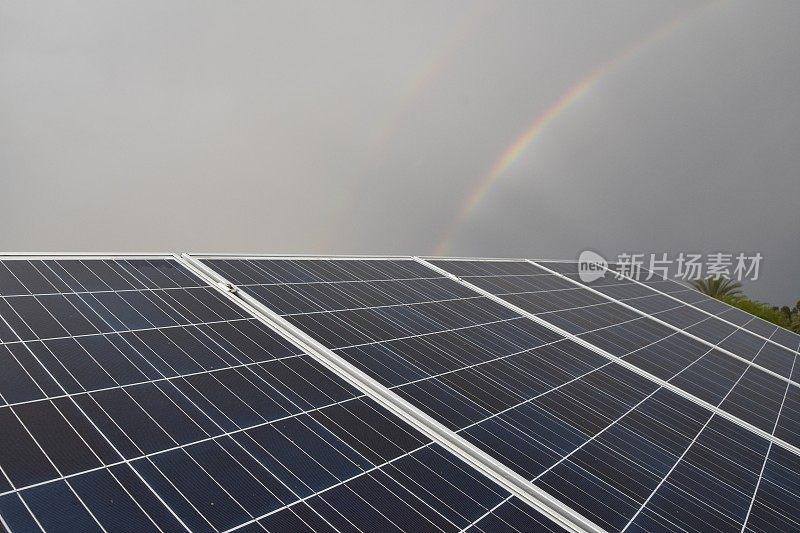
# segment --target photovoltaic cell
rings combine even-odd
[[[0,523],[13,531],[178,531],[266,531],[433,530],[454,531],[492,521],[510,521],[525,531],[541,524],[556,526],[381,407],[171,259],[18,259],[0,260],[0,457]],[[344,282],[349,272],[329,268],[326,272]],[[397,274],[414,277],[423,271],[412,265]]]
[[[458,283],[443,277],[436,283],[448,292],[422,302],[413,289],[416,280],[405,278],[403,288],[390,276],[409,270],[411,261],[331,261],[336,266],[303,260],[211,258],[204,263],[365,372],[431,416],[601,526],[614,531],[641,523],[647,517],[669,516],[668,505],[676,499],[666,490],[690,484],[701,487],[707,477],[724,487],[726,478],[704,466],[702,452],[716,442],[721,454],[737,455],[736,445],[715,437],[722,427],[739,427],[657,384],[482,297],[462,292]],[[531,266],[526,263],[454,261],[441,266],[462,277],[472,267],[483,278],[495,277],[492,287],[522,293],[534,283],[546,293],[559,291],[559,279],[552,276],[527,281]],[[375,308],[372,300],[348,298],[359,289],[352,286],[342,293],[339,280],[326,277],[326,271],[353,271],[368,262],[371,276],[378,270],[384,273],[385,293],[395,300]],[[562,312],[584,302],[583,297],[560,295],[551,299]],[[705,498],[693,503],[696,516],[714,515],[716,502]],[[664,336],[664,325],[658,331],[643,326],[635,335],[638,343],[649,336],[651,344]],[[716,393],[716,402],[739,406],[730,386]],[[747,438],[756,438],[759,457],[765,457],[769,441],[743,429]],[[596,318],[586,314],[586,324],[573,320],[586,333],[595,332]],[[300,294],[289,279],[303,279],[315,286]],[[730,519],[742,526],[747,515],[730,511]],[[758,478],[755,482],[741,489],[752,498]],[[373,283],[375,278],[359,282],[347,276],[350,285]],[[677,336],[675,349],[689,350],[679,342],[688,338]],[[430,269],[419,278],[428,281],[434,271]],[[569,284],[573,295],[584,290]],[[289,272],[286,278],[275,277],[275,272]],[[281,292],[266,289],[282,284]],[[606,320],[617,325],[613,312]],[[747,373],[742,367],[737,379]],[[293,311],[303,305],[304,313]],[[631,320],[642,318],[633,312]]]

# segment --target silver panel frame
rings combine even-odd
[[[158,260],[156,259],[172,259],[179,260],[177,253],[167,252],[141,253],[84,252],[78,253],[63,252],[65,253],[41,252],[0,252],[0,260],[109,260],[146,259]]]

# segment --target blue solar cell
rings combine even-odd
[[[56,481],[31,488],[21,493],[21,497],[44,531],[65,532],[103,532],[102,528],[90,513],[88,508],[77,496],[73,489],[64,481]]]

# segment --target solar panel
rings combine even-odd
[[[557,530],[558,526],[393,414],[170,257],[5,258],[0,263],[0,524],[12,531],[266,531],[404,531],[512,528]],[[421,268],[407,272],[412,277],[425,270]]]
[[[452,261],[435,263],[480,287],[597,347],[649,373],[771,435],[781,412],[787,388],[796,389],[796,384],[789,385],[786,379],[791,374],[795,355],[781,347],[780,359],[787,365],[783,378],[749,361],[761,356],[766,344],[762,339],[748,352],[726,343],[736,333],[727,331],[716,342],[721,347],[738,348],[740,355],[732,354],[682,333],[712,317],[697,310],[692,314],[675,301],[631,281],[607,279],[603,286],[616,287],[617,295],[622,290],[628,290],[640,303],[647,300],[648,311],[635,311],[536,265],[524,262],[514,262],[512,267],[503,262]],[[777,426],[791,428],[780,433],[792,446],[800,444],[796,437],[796,416],[788,409]],[[662,317],[669,313],[683,321],[679,326],[662,324],[650,317]],[[557,267],[567,273],[576,268],[575,263],[563,263]]]
[[[653,288],[686,302],[703,311],[723,320],[729,324],[739,326],[743,331],[738,331],[732,336],[742,340],[738,344],[748,343],[758,345],[764,340],[768,341],[754,362],[777,372],[785,372],[786,350],[800,353],[800,335],[775,325],[729,305],[714,298],[707,297],[691,289],[691,302],[686,296],[682,296],[686,291],[678,293],[667,293],[662,284]],[[800,370],[796,370],[790,378],[796,382],[800,381]],[[679,283],[669,280],[664,282],[674,286],[683,287]],[[642,284],[651,287],[649,282],[643,280]]]
[[[714,298],[708,297],[682,284],[670,279],[665,279],[655,276],[649,279],[646,275],[639,278],[637,282],[652,289],[675,298],[739,326],[746,330],[766,338],[770,338],[779,344],[796,351],[800,345],[800,336],[783,328],[779,328],[773,324],[727,304]],[[772,339],[774,333],[779,333],[776,337]],[[551,262],[540,263],[546,266]],[[645,274],[649,274],[646,270]]]
[[[609,270],[605,277],[588,283],[572,272],[575,268],[574,264],[553,262],[538,262],[539,266],[561,273],[566,277],[640,310],[649,311],[640,307],[644,297],[662,294],[668,297],[665,301],[675,302],[670,313],[665,313],[662,319],[680,328],[689,315],[695,317],[695,323],[685,331],[704,340],[718,343],[720,338],[726,339],[720,346],[737,354],[750,346],[763,347],[756,363],[785,376],[786,361],[792,361],[800,345],[800,335],[776,326],[715,299],[668,279],[659,280],[656,275],[649,281],[647,270],[642,274],[643,280],[623,279],[622,283],[630,290],[634,290],[634,294],[618,294],[614,286],[619,282],[610,278],[615,274]]]
[[[663,314],[649,312],[665,319],[674,326],[696,323],[695,327],[687,327],[686,331],[709,341],[717,341],[717,345],[727,353],[736,355],[758,367],[767,370],[792,381],[783,415],[786,419],[779,422],[779,433],[783,439],[794,444],[800,442],[796,435],[799,428],[791,399],[796,395],[800,366],[794,363],[800,347],[800,336],[783,328],[778,328],[760,319],[713,298],[706,298],[696,291],[688,289],[692,296],[680,300],[691,301],[693,305],[676,307]],[[630,279],[618,280],[621,285],[634,288],[637,296],[625,297],[615,294],[613,288],[618,284],[609,276],[609,282],[599,280],[587,283],[571,272],[575,269],[574,264],[551,262],[539,264],[559,272],[616,300],[629,304],[643,312],[649,311],[637,302],[642,298],[658,297],[659,292],[674,297],[688,292],[686,287],[670,280],[659,280],[657,275],[650,280],[636,281],[633,286]],[[772,390],[771,401],[774,409],[779,403],[780,395],[774,390],[781,388],[770,378],[766,378],[760,373],[748,370],[741,386],[734,398],[738,396],[741,388]],[[751,400],[750,395],[741,395],[741,400],[750,406]],[[759,398],[760,403],[770,404],[769,394]],[[766,428],[770,422],[769,416],[760,418]],[[703,324],[705,329],[697,330],[697,326]],[[698,294],[703,300],[697,300]]]
[[[789,372],[800,345],[800,336],[771,324],[713,298],[708,297],[671,280],[658,280],[658,275],[648,281],[649,272],[642,275],[646,280],[640,282],[629,279],[614,280],[611,270],[603,278],[590,282],[585,282],[572,272],[575,268],[574,263],[538,262],[539,266],[562,274],[568,278],[636,309],[652,315],[701,339],[714,344],[725,350],[745,357],[753,363],[785,377],[790,377]],[[662,302],[669,312],[657,313],[651,307],[654,300]],[[621,286],[626,290],[622,293],[617,288]],[[793,380],[797,382],[797,376],[792,376]]]
[[[686,520],[686,501],[690,501],[694,529],[699,523],[740,528],[747,522],[751,506],[769,514],[772,507],[761,505],[761,470],[773,445],[777,414],[768,429],[754,433],[738,424],[734,387],[730,386],[716,399],[728,408],[725,418],[688,394],[683,395],[619,363],[615,357],[600,354],[533,321],[460,282],[408,260],[327,260],[205,257],[203,264],[282,317],[285,322],[318,339],[328,350],[352,364],[450,429],[603,528],[612,530],[646,528]],[[561,289],[558,277],[540,271],[531,276],[532,265],[520,262],[435,262],[458,277],[473,275],[506,300],[535,307],[537,313],[562,313],[558,324],[579,334],[620,326],[617,311],[564,316],[575,309],[603,308],[609,301],[569,283],[570,293],[552,294]],[[710,495],[727,491],[734,480],[737,498],[726,506]],[[748,384],[763,376],[744,368],[738,378]],[[675,342],[692,341],[661,325],[658,333],[669,331]],[[783,380],[778,413],[789,389]],[[628,311],[629,322],[643,318],[639,314]]]

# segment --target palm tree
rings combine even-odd
[[[742,296],[742,283],[733,281],[730,278],[710,276],[704,279],[690,280],[690,285],[697,290],[707,295],[720,300],[731,297]]]

